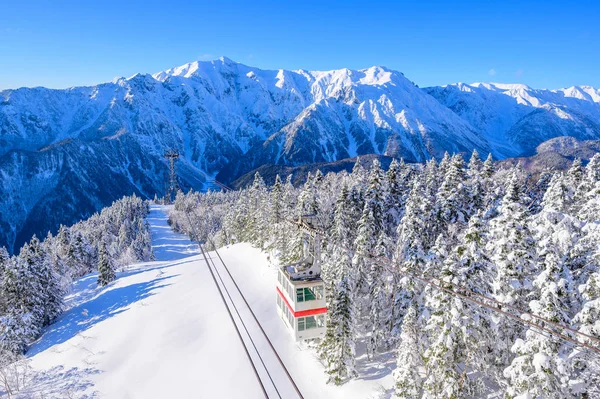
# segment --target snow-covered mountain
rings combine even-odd
[[[470,85],[460,83],[441,87],[424,88],[424,90],[465,120],[489,143],[496,157],[501,158],[532,154],[537,146],[544,141],[561,136],[571,136],[581,140],[596,139],[600,138],[600,90],[587,86],[555,90],[537,90],[521,84],[475,83]]]
[[[152,75],[139,74],[95,86],[56,90],[41,88],[27,88],[0,91],[0,245],[19,246],[34,233],[43,234],[58,227],[58,223],[72,223],[110,203],[114,199],[133,192],[146,197],[164,192],[166,165],[162,156],[166,148],[177,148],[183,156],[178,163],[178,173],[184,187],[207,188],[205,174],[228,182],[261,165],[268,163],[293,166],[318,162],[329,162],[369,153],[403,157],[408,161],[420,161],[449,152],[491,151],[498,158],[516,155],[550,137],[572,135],[581,138],[600,138],[598,90],[584,88],[560,92],[535,91],[524,87],[522,99],[510,96],[498,85],[451,86],[421,90],[399,72],[382,67],[354,70],[313,71],[261,70],[223,58],[209,62],[195,62]],[[528,100],[539,93],[544,93],[543,100]]]

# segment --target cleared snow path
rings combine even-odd
[[[97,288],[95,273],[75,282],[73,293],[67,298],[68,310],[27,353],[35,370],[34,379],[20,397],[66,398],[260,398],[264,397],[202,255],[186,236],[174,233],[168,225],[165,207],[153,206],[149,215],[156,261],[135,265],[117,274],[117,280],[106,288]],[[377,398],[390,396],[392,359],[381,359],[372,363],[359,358],[358,367],[361,377],[340,387],[326,385],[326,376],[314,349],[293,342],[275,308],[275,268],[271,267],[265,254],[246,244],[239,244],[218,250],[305,398]],[[296,398],[296,394],[216,255],[208,252],[209,261],[213,261],[251,334],[283,399]],[[252,347],[247,344],[270,398],[278,397]]]

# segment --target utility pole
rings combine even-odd
[[[180,157],[179,151],[175,149],[169,149],[164,151],[164,157],[168,160],[169,164],[169,172],[167,184],[167,189],[165,195],[165,204],[170,204],[174,199],[178,191],[180,191],[180,188],[175,170],[175,161]]]

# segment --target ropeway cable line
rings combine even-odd
[[[227,302],[219,285],[203,248],[198,239],[196,234],[192,232],[193,236],[191,237],[192,241],[196,241],[196,242],[200,249],[215,284],[219,292],[221,298],[225,306],[231,321],[234,325],[238,337],[244,348],[245,353],[252,367],[255,376],[260,386],[262,392],[265,398],[269,399],[266,389],[262,381],[254,363],[246,345],[242,337],[241,333],[227,304]],[[195,230],[190,222],[190,226],[195,232]],[[189,222],[189,217],[186,212],[186,214]]]
[[[278,397],[281,399],[282,397],[265,363],[263,358],[254,341],[227,287],[212,258],[206,256],[203,246],[200,241],[195,227],[191,222],[188,212],[184,212],[188,221],[193,236],[192,238],[200,248],[215,283],[217,287],[240,339],[253,369],[255,375],[258,380],[264,395],[268,399],[268,395],[258,372],[238,327],[223,294],[222,290],[215,277],[215,272],[222,285],[229,300],[261,363]],[[221,256],[216,249],[212,240],[210,240],[219,259],[252,316],[277,359],[287,377],[293,386],[300,399],[304,399],[297,385],[273,345],[255,314]],[[212,269],[209,262],[209,258],[212,265]]]

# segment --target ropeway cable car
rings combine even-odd
[[[320,243],[319,236],[314,230],[315,215],[305,215],[300,217],[297,224],[309,237],[309,245],[304,248],[308,254],[302,261],[281,267],[278,272],[277,291],[277,307],[278,313],[292,334],[296,341],[320,338],[325,335],[327,310],[325,296],[325,286],[321,278],[320,255]]]

